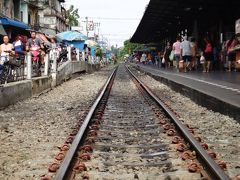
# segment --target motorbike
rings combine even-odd
[[[40,59],[40,51],[41,53],[40,48],[41,50],[40,46],[36,45],[32,45],[30,49],[31,54],[32,58],[33,66],[33,70],[35,70],[36,74],[39,75],[40,75],[41,71],[40,73],[40,62],[41,64]]]
[[[0,59],[0,84],[5,84],[3,83],[9,82],[14,80],[14,75],[12,71],[16,69],[16,65],[11,63],[13,62],[11,61],[10,63],[9,58],[9,56],[1,56]]]
[[[32,45],[30,49],[30,50],[32,57],[32,61],[35,62],[39,62],[40,56],[40,47],[36,45]]]
[[[60,53],[59,54],[58,58],[57,59],[57,63],[62,63],[67,61],[68,60],[67,56],[68,52],[66,48],[67,47],[61,46],[63,47],[59,47],[59,49],[58,49]]]

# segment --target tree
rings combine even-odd
[[[118,49],[116,45],[116,47],[112,45],[111,48],[111,52],[116,55],[120,54],[119,53],[119,47]]]
[[[135,49],[140,49],[144,48],[144,45],[136,43],[131,43],[130,40],[126,40],[125,42],[124,40],[124,47],[121,51],[120,53],[122,58],[124,55],[132,53]]]
[[[97,46],[96,49],[96,56],[102,58],[103,56],[103,52],[100,46]]]
[[[74,9],[74,7],[72,4],[70,7],[66,12],[66,14],[67,24],[71,26],[78,26],[78,18],[80,18],[79,14],[78,13],[78,9]]]

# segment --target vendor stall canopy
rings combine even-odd
[[[150,0],[140,23],[136,31],[132,37],[130,42],[137,43],[152,43],[159,42],[159,40],[167,37],[172,36],[176,37],[180,32],[186,29],[193,31],[194,22],[198,22],[199,29],[207,30],[208,28],[220,23],[221,22],[223,27],[227,23],[232,25],[234,28],[235,21],[240,18],[239,7],[240,9],[240,0]]]
[[[88,39],[88,37],[81,33],[77,31],[64,31],[66,32],[62,32],[56,35],[57,39],[57,40],[61,42],[62,41],[84,41]]]
[[[81,33],[77,31],[64,31],[66,32],[62,32],[56,35],[56,37],[59,42],[63,42],[67,45],[70,45],[76,48],[77,48],[82,51],[84,47],[84,43],[88,38],[88,37]]]
[[[17,21],[7,18],[0,18],[0,24],[5,25],[12,26],[24,29],[28,29],[29,27],[24,23]]]

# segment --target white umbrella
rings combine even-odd
[[[85,44],[90,47],[95,46],[98,44],[98,43],[92,40],[87,40],[86,39]]]

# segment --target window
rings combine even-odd
[[[23,11],[21,11],[20,14],[20,19],[22,23],[23,21]]]
[[[32,14],[28,13],[28,24],[31,24],[31,15]]]

